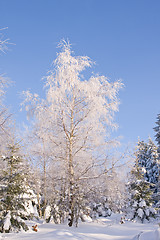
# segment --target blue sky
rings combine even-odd
[[[21,101],[20,92],[29,89],[33,92],[36,92],[43,96],[42,90],[43,86],[41,79],[47,72],[50,69],[52,61],[56,58],[57,44],[63,38],[71,41],[75,55],[87,55],[97,64],[92,68],[93,72],[105,75],[113,81],[121,78],[126,87],[120,92],[120,97],[121,103],[119,113],[116,114],[116,120],[119,125],[119,129],[115,135],[123,135],[123,143],[132,142],[136,142],[138,138],[146,140],[149,135],[154,139],[154,128],[157,115],[160,111],[160,36],[160,0],[86,0],[31,0],[0,0],[0,28],[9,27],[2,32],[6,38],[10,38],[10,41],[16,45],[10,45],[7,54],[0,54],[0,73],[5,73],[15,84],[7,90],[6,103],[10,108],[13,113],[18,125],[25,121],[25,113],[19,112],[19,105]]]

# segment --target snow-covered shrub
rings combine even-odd
[[[82,221],[83,222],[92,222],[92,218],[88,215],[82,213],[80,216],[80,218]]]
[[[3,213],[2,218],[0,221],[0,232],[6,232],[4,233],[14,232],[18,232],[23,229],[23,230],[27,231],[29,229],[24,220],[20,217],[18,213],[14,212],[16,213],[10,211],[10,210]]]
[[[26,188],[26,192],[21,195],[21,197],[24,201],[24,210],[18,211],[23,215],[25,219],[32,219],[33,217],[38,218],[39,218],[39,216],[37,208],[37,197],[33,190],[28,186]]]
[[[112,212],[107,202],[105,201],[101,203],[93,203],[91,209],[92,207],[91,217],[93,218],[102,217],[102,216],[104,217],[111,216]]]
[[[51,217],[51,209],[52,211],[51,206],[48,205],[45,210],[44,217],[45,221],[48,223],[50,221]]]

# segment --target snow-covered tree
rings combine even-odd
[[[136,164],[132,170],[132,176],[130,181],[128,184],[128,188],[131,195],[130,196],[129,205],[130,203],[130,215],[131,219],[134,219],[141,220],[143,223],[145,219],[149,220],[150,218],[155,216],[156,211],[155,210],[152,206],[153,201],[152,200],[153,191],[150,188],[150,183],[145,180],[143,174],[142,168],[139,167],[137,163]]]
[[[146,178],[147,178],[149,179],[145,179],[149,182],[155,184],[157,184],[158,180],[159,172],[159,158],[157,148],[155,144],[154,143],[151,138],[149,138],[148,145],[148,160],[146,166]]]
[[[150,138],[148,144],[143,141],[139,141],[137,147],[135,154],[136,159],[135,160],[135,164],[131,171],[129,182],[127,185],[127,189],[128,189],[130,194],[129,199],[129,200],[131,219],[138,219],[142,221],[142,222],[146,219],[148,220],[155,215],[156,212],[152,205],[153,203],[153,192],[154,190],[153,185],[157,179],[156,176],[157,176],[155,172],[155,165],[156,163],[154,157],[156,154],[154,147],[155,147]]]
[[[91,60],[85,56],[74,56],[69,43],[61,41],[60,46],[63,50],[57,56],[57,58],[54,62],[54,69],[50,71],[46,79],[46,99],[40,99],[36,93],[32,95],[29,91],[25,92],[26,109],[28,113],[34,115],[35,123],[34,127],[41,130],[37,132],[39,136],[43,134],[48,147],[50,147],[50,154],[55,171],[54,176],[60,184],[61,179],[65,179],[65,186],[68,205],[68,213],[69,225],[71,227],[76,217],[76,209],[81,206],[77,206],[79,195],[84,200],[89,186],[85,184],[89,178],[94,179],[98,175],[105,171],[103,167],[107,159],[106,154],[107,148],[110,144],[109,137],[110,130],[117,127],[113,120],[114,114],[118,109],[119,102],[117,96],[119,90],[122,86],[121,80],[112,83],[104,76],[91,76],[88,81],[82,77],[81,72],[92,65]],[[81,186],[85,186],[86,193]],[[94,170],[99,167],[98,171]],[[32,104],[27,104],[28,101]]]
[[[146,143],[143,141],[138,141],[138,143],[136,153],[136,157],[138,161],[138,165],[143,169],[144,175],[145,180],[153,184],[154,187],[158,180],[159,171],[158,173],[158,155],[157,148],[153,142],[151,138],[149,138],[148,143]]]
[[[28,228],[24,220],[25,220],[34,216],[36,212],[36,206],[34,209],[33,202],[37,203],[36,202],[35,197],[33,192],[30,188],[27,182],[27,174],[29,174],[28,169],[21,154],[20,155],[20,150],[18,144],[10,144],[8,147],[8,156],[2,156],[5,166],[1,171],[0,180],[0,232],[4,232],[17,231],[22,230],[20,229],[28,230]]]
[[[155,144],[153,142],[151,138],[149,138],[147,143],[146,143],[143,141],[139,141],[137,146],[136,155],[138,162],[138,166],[142,169],[143,173],[143,177],[149,184],[150,182],[150,187],[153,191],[153,195],[152,196],[154,204],[155,205],[157,205],[157,203],[159,200],[159,158],[157,148]]]
[[[158,160],[158,169],[159,175],[158,180],[156,185],[157,193],[155,197],[156,197],[156,202],[157,200],[156,206],[158,210],[159,213],[160,211],[160,114],[157,115],[156,127],[154,127],[154,131],[156,132],[156,136],[155,134],[156,139],[155,139],[157,143],[158,147],[158,153],[159,155]]]
[[[160,155],[160,114],[157,115],[156,127],[153,128],[156,133],[155,137],[157,138],[155,139],[157,143],[158,147],[158,151]]]
[[[20,152],[19,146],[13,142],[13,131],[11,117],[3,103],[5,92],[5,88],[8,86],[9,82],[3,75],[0,75],[0,166],[1,170],[0,177],[0,232],[4,232],[17,231],[21,229],[27,230],[28,228],[23,220],[36,214],[36,208],[32,204],[34,201],[36,207],[36,200],[33,192],[27,183],[27,177],[28,169]],[[0,51],[3,52],[7,49],[8,40],[4,38],[0,31]]]

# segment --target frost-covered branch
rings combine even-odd
[[[1,31],[7,29],[5,28],[1,29],[0,30],[0,50],[1,52],[5,52],[6,49],[7,51],[7,46],[9,43],[9,39],[4,39],[4,37],[2,33],[1,32]]]

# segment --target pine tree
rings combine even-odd
[[[18,231],[22,229],[29,230],[24,220],[28,218],[30,214],[27,210],[28,205],[30,200],[33,195],[32,193],[29,193],[29,186],[27,186],[26,175],[27,171],[26,166],[22,157],[19,151],[20,151],[18,144],[11,144],[8,148],[8,156],[3,156],[3,160],[5,164],[5,169],[2,170],[0,178],[0,232],[5,232]]]

